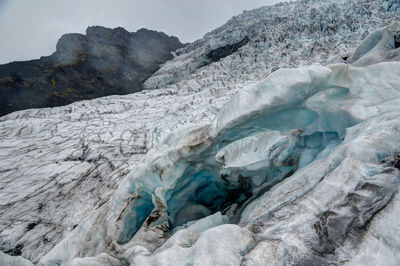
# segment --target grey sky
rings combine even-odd
[[[223,24],[231,17],[239,14],[244,10],[249,10],[259,7],[276,3],[283,0],[0,0],[0,64],[15,61],[25,60],[38,58],[43,55],[49,55],[54,51],[58,39],[62,34],[75,32],[84,33],[87,26],[100,25],[113,28],[121,26],[131,32],[143,27],[164,32],[178,37],[182,42],[190,42],[202,37],[207,32]]]

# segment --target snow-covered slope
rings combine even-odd
[[[284,250],[296,246],[291,259],[296,262],[296,254],[314,255],[309,247],[320,246],[325,250],[312,250],[317,254],[334,250],[333,261],[347,257],[356,259],[341,241],[343,234],[333,240],[321,234],[322,244],[318,244],[319,235],[308,235],[309,225],[321,218],[322,233],[331,216],[323,213],[343,213],[345,219],[331,218],[362,226],[370,219],[359,211],[345,212],[339,202],[353,192],[367,198],[359,204],[376,211],[385,206],[394,194],[396,170],[378,163],[395,161],[397,115],[382,114],[387,111],[395,112],[398,104],[398,62],[361,67],[368,64],[396,59],[399,40],[396,31],[386,29],[372,35],[353,57],[341,56],[353,49],[374,29],[389,23],[390,19],[400,14],[400,3],[395,1],[300,1],[245,12],[181,51],[146,83],[149,89],[162,88],[125,96],[115,96],[76,103],[65,107],[17,112],[1,118],[0,181],[0,239],[1,249],[9,254],[20,255],[36,262],[63,238],[65,239],[40,261],[44,264],[68,264],[76,257],[94,257],[86,259],[75,259],[73,263],[87,265],[88,261],[124,263],[130,261],[138,264],[168,262],[167,257],[202,265],[216,262],[204,260],[219,258],[234,263],[244,260],[251,265],[265,253],[281,262]],[[349,185],[345,176],[336,183],[345,182],[344,191],[318,202],[318,197],[311,197],[310,191],[324,197],[331,187],[321,185],[321,190],[314,190],[322,180],[331,185],[336,182],[321,178],[330,171],[346,171],[352,174],[362,170],[372,177],[374,166],[388,172],[388,181],[370,193],[357,186],[357,175]],[[195,199],[186,197],[205,179],[220,187],[227,182],[226,188],[206,190],[205,194],[217,195],[220,199],[206,209],[203,197]],[[329,57],[334,62],[347,60],[360,68],[344,65],[278,71],[265,79],[268,74],[280,67],[325,63]],[[273,157],[260,151],[252,156],[255,141],[274,149]],[[385,233],[382,224],[372,222],[366,234]],[[216,211],[224,211],[198,221],[185,229],[179,230],[187,220],[201,218]],[[379,144],[387,154],[373,162],[374,147]],[[381,242],[371,239],[362,242],[364,252]],[[387,216],[385,222],[393,219],[385,210],[396,207],[396,200],[379,215]],[[292,176],[265,194],[268,189],[288,175]],[[229,217],[240,225],[215,226],[227,223]],[[223,111],[218,111],[239,91],[241,91]],[[267,180],[259,171],[267,171],[273,178]],[[245,160],[238,152],[248,147]],[[260,122],[260,114],[273,117]],[[288,237],[276,238],[285,229]],[[192,175],[198,182],[186,184]],[[394,143],[388,141],[384,132],[389,133]],[[323,159],[316,168],[314,158]],[[314,203],[313,213],[305,207]],[[274,117],[271,110],[284,112]],[[348,134],[344,129],[357,124]],[[353,222],[356,215],[365,222]],[[320,99],[326,99],[330,105],[321,104]],[[356,150],[358,141],[364,149]],[[271,165],[277,166],[277,170],[268,170]],[[304,176],[306,169],[314,174]],[[213,171],[197,171],[204,167]],[[380,197],[385,193],[392,196],[388,198]],[[340,117],[341,123],[331,122]],[[275,254],[265,252],[269,247]],[[166,224],[166,214],[171,220]],[[347,165],[347,159],[355,164]],[[321,260],[330,259],[324,255]]]

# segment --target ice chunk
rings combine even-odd
[[[4,253],[0,251],[0,265],[15,266],[31,266],[35,265],[33,264],[28,260],[27,260],[20,256],[11,256]]]
[[[287,141],[287,137],[282,135],[277,131],[272,131],[268,130],[263,132],[257,133],[248,137],[243,138],[230,144],[219,150],[216,155],[216,159],[219,163],[223,164],[225,168],[231,167],[236,168],[244,167],[245,168],[251,167],[252,164],[263,162],[263,166],[269,166],[265,161],[269,157],[273,147],[276,149],[277,144],[281,142],[286,139]]]

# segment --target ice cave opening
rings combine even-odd
[[[191,158],[184,173],[178,180],[175,187],[166,193],[167,209],[169,220],[170,228],[183,225],[188,222],[200,219],[219,211],[228,216],[232,223],[237,223],[244,208],[274,185],[293,174],[296,170],[318,159],[325,157],[337,146],[342,142],[345,136],[345,129],[357,123],[357,120],[353,118],[346,112],[338,110],[321,110],[317,112],[306,108],[296,108],[276,112],[268,115],[261,114],[252,119],[248,119],[240,125],[233,128],[220,136],[212,147],[197,158]],[[348,92],[342,88],[335,88],[334,93],[330,90],[331,97],[337,97]],[[314,99],[310,98],[308,104],[312,103]],[[315,95],[313,98],[318,98],[322,95]]]
[[[215,213],[219,211],[228,217],[230,223],[238,223],[245,208],[252,202],[272,187],[290,176],[299,169],[317,160],[325,158],[332,151],[344,140],[347,128],[360,122],[341,108],[342,101],[352,98],[347,88],[333,87],[321,91],[308,98],[294,108],[263,112],[243,118],[231,128],[224,131],[205,149],[200,153],[195,153],[182,157],[175,161],[177,165],[171,167],[172,171],[170,177],[173,182],[163,188],[163,199],[168,219],[169,231],[173,233],[197,220]],[[141,190],[148,192],[142,194],[131,207],[131,212],[125,215],[121,243],[128,242],[136,233],[154,208],[154,198],[151,194],[155,187]]]
[[[244,207],[264,193],[274,185],[291,175],[298,169],[313,161],[319,156],[325,156],[344,139],[336,132],[315,132],[310,135],[303,135],[301,130],[296,130],[296,141],[284,136],[279,142],[270,146],[266,145],[256,146],[246,143],[254,153],[264,151],[267,156],[254,155],[254,160],[247,161],[245,165],[234,165],[235,161],[232,166],[221,161],[221,157],[214,153],[205,160],[195,162],[187,167],[174,188],[166,192],[167,210],[170,229],[177,227],[213,214],[218,211],[230,218],[230,222],[237,223]],[[256,140],[258,144],[266,144],[256,136],[261,135],[256,133],[236,141],[242,142],[252,138]],[[274,157],[272,163],[267,161],[272,158],[265,158],[269,155],[280,155]],[[214,163],[210,163],[212,157],[217,157]],[[230,155],[226,151],[224,160]],[[247,156],[252,156],[250,152],[246,152]],[[234,141],[229,145],[235,145]]]
[[[212,214],[218,211],[225,213],[234,204],[240,205],[246,201],[251,195],[251,184],[247,183],[244,178],[240,178],[237,184],[229,183],[224,175],[220,175],[216,170],[210,168],[196,171],[195,167],[189,166],[180,180],[174,189],[167,192],[167,210],[170,226],[172,228],[186,224],[187,222],[194,221]]]

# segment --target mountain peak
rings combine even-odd
[[[91,26],[86,29],[86,34],[72,33],[62,35],[56,46],[56,50],[52,55],[33,61],[13,63],[0,66],[0,87],[2,91],[0,98],[0,116],[13,111],[29,108],[50,107],[67,104],[78,100],[89,99],[115,94],[124,94],[136,92],[142,90],[142,83],[156,71],[160,65],[172,58],[171,52],[184,46],[177,37],[170,37],[164,33],[141,28],[137,33],[131,33],[121,27],[112,29],[101,26]]]

